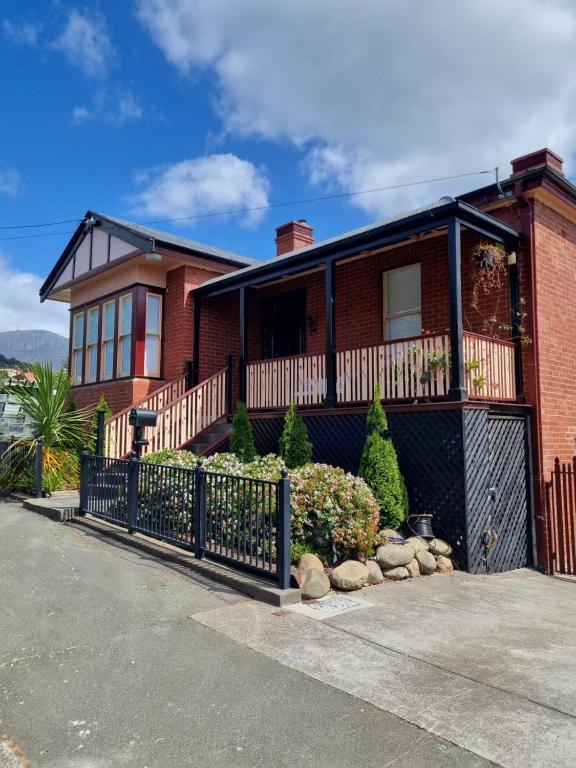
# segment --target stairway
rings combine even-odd
[[[186,449],[199,456],[208,455],[223,444],[228,438],[232,430],[232,425],[225,419],[213,424],[206,429],[186,445]]]

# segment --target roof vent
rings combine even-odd
[[[440,198],[438,202],[442,204],[447,204],[455,202],[454,198],[450,196],[444,196]]]

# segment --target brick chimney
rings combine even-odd
[[[548,148],[545,148],[526,155],[522,156],[511,161],[513,175],[519,174],[527,171],[545,166],[550,168],[564,177],[563,166],[563,159],[558,155]]]
[[[314,229],[308,224],[306,220],[294,220],[276,228],[276,255],[281,256],[298,249],[312,245],[314,241]]]

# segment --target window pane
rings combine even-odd
[[[97,376],[97,347],[98,346],[94,345],[88,348],[88,379],[92,381],[96,380]]]
[[[146,332],[149,333],[160,334],[160,313],[161,301],[160,296],[149,294],[148,293],[147,298]]]
[[[120,352],[119,375],[129,375],[131,371],[131,336],[124,336],[120,341]]]
[[[74,382],[78,384],[82,381],[83,356],[83,352],[79,351],[75,353],[74,362]]]
[[[104,378],[111,378],[113,375],[113,341],[108,341],[104,343],[103,356],[104,360],[103,365],[104,368],[103,373]]]
[[[98,308],[89,310],[88,316],[88,325],[87,344],[93,344],[97,342],[98,338],[98,332],[99,310]]]
[[[74,329],[73,342],[75,348],[81,347],[83,344],[84,314],[80,313],[74,316]]]
[[[125,295],[120,300],[120,336],[131,332],[132,314],[132,295]]]
[[[386,299],[386,311],[388,316],[403,312],[420,309],[421,300],[421,280],[420,265],[418,264],[413,266],[393,271],[386,273],[387,296]]]
[[[160,348],[158,336],[151,335],[147,335],[145,343],[145,372],[151,374],[159,372],[160,364],[159,365]]]
[[[115,314],[115,303],[111,302],[104,305],[104,320],[103,335],[104,339],[112,339],[114,336]]]
[[[421,334],[421,315],[419,311],[418,313],[388,319],[387,326],[387,338],[390,340],[422,335]]]

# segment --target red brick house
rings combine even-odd
[[[461,564],[473,571],[496,571],[531,563],[552,569],[556,543],[552,540],[544,507],[544,491],[556,457],[571,462],[576,442],[576,395],[573,384],[576,338],[571,279],[576,273],[576,188],[564,177],[561,158],[547,149],[513,160],[510,178],[454,199],[450,198],[316,244],[311,225],[298,220],[277,228],[276,257],[258,262],[178,237],[89,211],[40,291],[42,297],[71,303],[70,364],[77,404],[95,403],[103,392],[115,414],[107,425],[108,452],[120,456],[131,448],[126,409],[135,404],[159,410],[158,426],[150,447],[190,447],[207,452],[224,444],[224,424],[235,399],[247,401],[259,450],[275,450],[285,408],[294,400],[302,410],[315,446],[315,458],[356,470],[364,436],[364,416],[375,382],[379,382],[414,512],[433,512],[436,528],[453,542]]]

